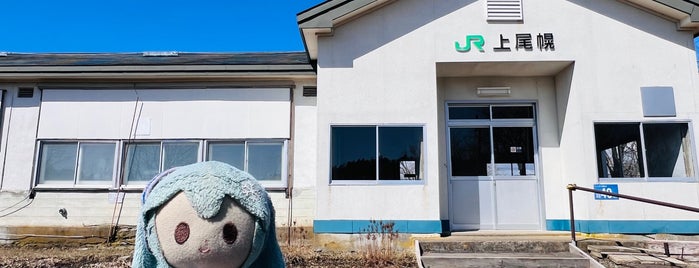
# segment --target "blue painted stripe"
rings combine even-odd
[[[423,233],[427,234],[432,233],[442,233],[443,220],[377,220],[373,223],[369,220],[314,220],[314,233],[328,233],[347,234],[373,232],[380,232],[382,228],[379,224],[393,223],[393,232],[400,233]],[[373,226],[377,227],[372,231]]]
[[[575,220],[575,227],[576,231],[586,233],[605,233],[628,234],[653,234],[657,233],[678,234],[699,234],[699,221],[681,220],[591,220]],[[546,226],[547,230],[556,231],[570,231],[570,220],[558,219],[546,220]]]

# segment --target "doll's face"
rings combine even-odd
[[[200,218],[190,204],[184,193],[180,192],[163,206],[157,213],[155,217],[155,225],[159,243],[164,256],[170,265],[176,267],[240,267],[245,261],[250,252],[255,230],[255,223],[253,217],[228,196],[225,197],[219,213],[211,219],[204,219]]]

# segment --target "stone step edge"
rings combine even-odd
[[[528,254],[517,254],[519,253],[512,254],[504,253],[500,254],[494,253],[429,253],[421,255],[423,259],[432,258],[449,258],[480,259],[531,259],[552,260],[575,259],[586,260],[584,257],[576,255],[572,253],[565,255],[550,255]]]

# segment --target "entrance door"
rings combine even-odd
[[[541,222],[539,184],[536,165],[537,154],[534,109],[534,105],[448,105],[449,171],[450,221],[452,230],[504,229],[541,229]]]

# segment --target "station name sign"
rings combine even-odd
[[[500,34],[499,46],[493,47],[493,51],[498,52],[503,52],[512,51],[513,46],[515,50],[533,51],[535,45],[538,50],[543,51],[555,51],[555,45],[553,33],[539,33],[535,35],[531,33],[516,33],[513,39],[515,43],[511,43],[511,37]],[[456,51],[464,53],[470,51],[474,48],[481,52],[485,52],[486,39],[481,35],[467,35],[465,41],[463,44],[458,41],[455,42],[455,47]]]

